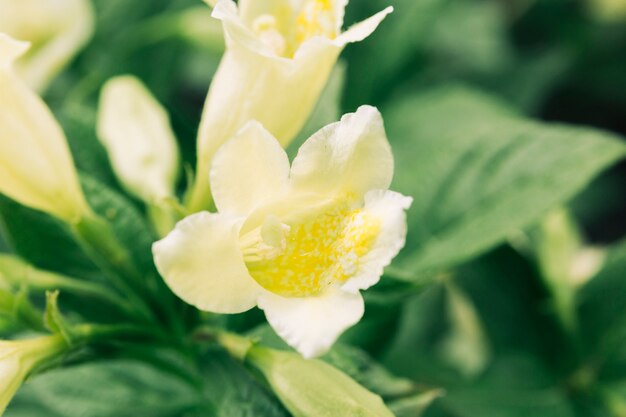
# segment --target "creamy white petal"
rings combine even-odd
[[[0,31],[22,40],[31,42],[33,46],[29,52],[16,65],[16,71],[20,76],[32,88],[38,91],[45,89],[50,82],[67,64],[92,35],[94,26],[94,15],[90,0],[0,0]]]
[[[244,23],[249,27],[252,27],[255,20],[260,16],[266,14],[272,15],[277,17],[277,20],[291,20],[294,12],[293,0],[239,0],[238,4],[239,10],[239,15]]]
[[[392,179],[394,166],[393,156],[385,132],[381,115],[376,108],[369,106],[362,106],[356,112],[343,116],[340,122],[332,124],[320,130],[303,144],[292,164],[291,179],[295,188],[326,195],[339,194],[350,194],[361,199],[367,191],[375,189],[388,189]]]
[[[277,198],[284,193],[287,186],[290,166],[287,155],[275,138],[259,123],[255,121],[250,121],[242,128],[235,137],[222,146],[215,156],[210,174],[210,182],[216,206],[220,212],[230,214],[243,216],[248,214],[261,204]]]
[[[131,76],[120,76],[111,79],[103,87],[100,99],[97,128],[98,136],[107,151],[116,175],[127,190],[146,202],[151,204],[173,195],[178,172],[179,156],[177,142],[166,111],[139,79]]]
[[[365,204],[362,211],[380,220],[380,232],[373,244],[372,249],[359,260],[359,268],[355,276],[349,279],[340,289],[353,293],[366,289],[376,284],[382,275],[385,268],[405,245],[407,231],[406,212],[412,203],[412,199],[399,193],[387,190],[372,190],[365,195]]]
[[[17,42],[4,34],[0,34],[0,51],[7,53],[0,67],[0,192],[30,207],[47,212],[71,223],[90,211],[83,196],[64,133],[47,106],[12,70],[11,63],[24,49],[24,43]]]
[[[248,274],[239,246],[238,235],[241,219],[227,215],[202,212],[190,216],[179,222],[170,234],[153,245],[153,253],[156,266],[168,286],[178,297],[202,310],[218,313],[238,313],[246,311],[255,306],[260,287]]]
[[[209,187],[208,174],[212,160],[220,146],[232,137],[248,120],[258,120],[285,147],[289,144],[307,120],[323,88],[341,50],[333,45],[323,47],[318,44],[292,60],[259,53],[234,42],[229,47],[212,82],[204,109],[198,135],[198,164],[193,192],[188,205],[193,212],[205,206]]]
[[[3,33],[0,33],[0,68],[8,68],[13,65],[13,63],[29,49],[29,43],[27,42],[17,40]]]
[[[266,318],[277,334],[306,358],[311,358],[325,353],[345,330],[358,322],[364,313],[364,303],[361,294],[350,294],[334,288],[317,297],[299,298],[285,298],[265,291],[259,299],[259,307],[265,311]]]
[[[334,41],[338,46],[344,46],[349,43],[353,43],[362,41],[373,33],[388,14],[393,13],[394,7],[390,6],[365,20],[358,23],[352,26],[346,31],[337,37]]]
[[[214,18],[222,21],[224,26],[224,31],[226,43],[228,47],[236,46],[240,46],[265,56],[274,57],[275,53],[253,33],[251,29],[247,27],[239,16],[237,5],[231,0],[219,0],[213,10],[212,15]]]

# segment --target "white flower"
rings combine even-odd
[[[392,9],[388,8],[341,33],[346,0],[240,0],[238,8],[232,0],[218,0],[212,15],[223,22],[226,41],[226,51],[211,85],[203,113],[198,138],[198,159],[196,183],[188,204],[191,212],[205,209],[210,201],[210,190],[208,186],[208,174],[211,161],[218,148],[228,140],[248,121],[255,119],[274,135],[285,148],[307,120],[342,50],[348,43],[361,41],[371,34]]]
[[[16,72],[34,89],[38,91],[45,89],[52,79],[59,73],[90,38],[93,32],[94,24],[93,10],[89,0],[0,0],[0,31],[20,40],[30,42],[34,47],[16,63]]]
[[[63,131],[47,106],[12,70],[13,62],[29,48],[27,43],[17,41],[0,32],[0,192],[27,206],[50,213],[69,223],[74,223],[91,212],[83,195]]]
[[[55,335],[26,340],[6,341],[0,341],[0,415],[2,415],[7,406],[25,379],[33,370],[44,362],[52,359],[61,354],[66,350],[67,346],[61,336]]]
[[[270,324],[282,338],[306,357],[316,356],[327,350],[344,330],[360,320],[364,307],[360,291],[377,283],[385,267],[404,245],[406,232],[405,212],[412,199],[388,190],[393,174],[393,159],[380,114],[375,108],[365,106],[317,132],[303,145],[290,168],[287,156],[277,140],[257,122],[250,122],[216,153],[210,177],[218,213],[201,212],[190,216],[178,223],[175,230],[153,246],[155,262],[166,282],[179,297],[203,310],[221,313],[240,313],[257,305],[264,310]]]
[[[128,191],[149,204],[153,204],[174,195],[174,190],[179,168],[179,156],[177,142],[166,111],[137,78],[130,76],[121,76],[108,81],[103,88],[100,100],[97,129],[99,138],[107,150],[114,170],[123,185]]]

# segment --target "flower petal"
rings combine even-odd
[[[238,313],[246,311],[255,306],[260,288],[248,273],[239,249],[238,232],[241,219],[220,214],[201,212],[183,219],[170,234],[153,245],[153,253],[156,266],[167,284],[178,297],[202,310],[220,313]]]
[[[296,298],[284,298],[269,292],[264,292],[259,299],[259,307],[265,311],[266,318],[277,334],[298,351],[306,358],[314,357],[325,353],[345,330],[358,322],[364,313],[364,303],[361,294],[350,294],[336,289],[332,289],[318,297]]]
[[[337,37],[334,41],[335,44],[342,47],[349,43],[353,43],[362,41],[373,33],[388,14],[393,13],[394,7],[390,6],[367,19],[352,26],[346,31]]]
[[[217,19],[222,21],[224,26],[224,32],[227,45],[236,44],[242,45],[249,50],[268,57],[275,57],[276,55],[269,46],[259,40],[249,28],[245,26],[242,20],[239,16],[237,5],[231,0],[219,0],[213,9],[212,16]]]
[[[389,190],[372,190],[365,195],[365,205],[363,210],[381,221],[381,230],[370,251],[360,259],[360,266],[357,274],[346,282],[340,289],[352,293],[356,293],[360,290],[366,289],[378,282],[385,268],[405,245],[407,229],[405,210],[409,208],[413,199]]]
[[[167,112],[140,80],[132,76],[127,75],[113,78],[107,81],[103,87],[100,99],[97,126],[98,136],[108,153],[114,171],[125,188],[130,192],[150,204],[173,195],[179,167],[179,155],[177,142]]]
[[[8,68],[12,66],[16,59],[23,55],[30,48],[30,43],[17,40],[11,37],[4,33],[0,33],[0,68]]]
[[[303,144],[292,164],[291,179],[295,188],[327,195],[342,193],[353,194],[361,199],[367,191],[374,189],[388,189],[392,179],[394,166],[392,151],[386,137],[381,115],[376,108],[369,106],[362,106],[356,112],[343,116],[340,122],[332,124],[320,130]]]
[[[235,137],[222,146],[214,157],[210,175],[210,182],[216,206],[220,213],[224,213],[243,216],[248,214],[261,204],[282,194],[288,185],[289,167],[289,161],[287,155],[275,138],[259,123],[254,120],[246,124]]]
[[[276,17],[279,23],[287,22],[293,19],[294,10],[295,10],[292,0],[239,0],[238,4],[239,10],[239,14],[242,20],[248,27],[252,27],[254,22],[259,16],[267,14]]]

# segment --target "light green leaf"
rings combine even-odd
[[[393,417],[393,415],[385,405],[380,397],[367,390],[345,374],[328,364],[319,360],[306,360],[296,353],[269,349],[258,346],[253,346],[246,357],[251,365],[261,372],[274,392],[294,417],[332,417],[336,416]]]
[[[551,208],[567,201],[580,191],[599,173],[626,155],[626,146],[614,136],[597,130],[532,122],[519,117],[505,105],[484,94],[463,87],[447,87],[428,92],[397,103],[385,111],[388,133],[397,158],[395,188],[415,198],[408,215],[409,233],[402,267],[418,272],[441,270],[467,260],[501,243],[514,231],[532,224]]]

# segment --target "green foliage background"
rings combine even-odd
[[[407,245],[379,285],[366,293],[366,317],[324,358],[382,397],[398,417],[626,417],[626,242],[626,171],[624,167],[626,122],[626,20],[607,22],[593,18],[587,3],[564,0],[352,0],[346,20],[356,22],[391,3],[396,10],[368,41],[349,47],[299,141],[318,128],[365,103],[380,107],[396,157],[395,189],[413,197]],[[89,45],[56,81],[45,97],[66,131],[91,204],[110,219],[139,264],[151,269],[149,245],[154,238],[142,215],[143,206],[122,193],[94,132],[99,87],[111,76],[129,73],[139,76],[170,112],[186,164],[194,166],[195,135],[205,94],[220,57],[222,44],[183,20],[188,7],[204,7],[196,0],[93,0],[97,11],[97,32]],[[219,349],[208,349],[203,355],[196,384],[178,376],[190,373],[175,352],[157,348],[135,352],[130,349],[106,351],[107,361],[75,364],[34,378],[20,392],[5,415],[9,417],[198,416],[242,417],[288,416],[287,411],[260,380]],[[97,271],[56,221],[4,198],[0,199],[3,239],[0,249],[14,251],[37,266],[74,276],[97,277]],[[583,234],[587,243],[606,248],[604,267],[583,285],[574,285],[550,273],[545,258],[558,263],[559,247],[545,227],[545,215],[560,207],[571,215],[571,235]],[[267,345],[282,347],[257,310],[220,320],[231,330],[258,335]],[[108,315],[70,299],[86,316],[102,318]]]

